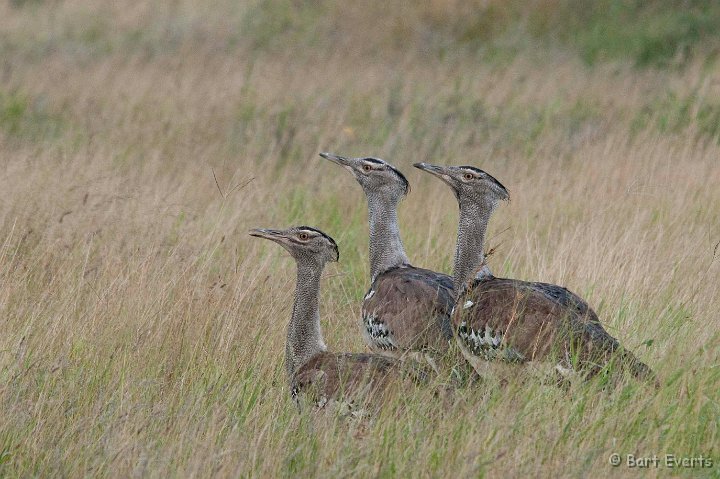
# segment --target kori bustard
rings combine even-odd
[[[296,261],[297,271],[296,290],[292,314],[287,331],[285,362],[292,398],[299,402],[300,396],[308,396],[316,406],[323,407],[329,400],[338,399],[351,402],[359,399],[358,394],[373,395],[388,387],[397,373],[398,361],[380,355],[368,354],[335,353],[328,351],[321,331],[319,310],[320,280],[326,263],[338,261],[339,257],[338,247],[332,238],[318,229],[306,226],[297,226],[285,230],[265,229],[252,229],[249,235],[270,240],[284,247]]]
[[[414,166],[437,177],[450,186],[458,201],[460,212],[454,266],[454,286],[457,293],[452,319],[457,341],[464,355],[479,373],[484,361],[498,360],[521,363],[526,361],[553,360],[558,373],[564,378],[578,371],[587,376],[592,376],[604,369],[612,361],[622,368],[626,368],[637,378],[658,384],[653,372],[630,352],[622,348],[618,341],[603,328],[597,315],[583,299],[563,287],[551,284],[494,277],[485,263],[484,244],[488,221],[500,201],[509,200],[509,193],[502,184],[486,172],[471,166],[437,166],[425,163],[419,163]]]
[[[453,305],[452,280],[450,276],[414,266],[410,263],[401,240],[398,223],[398,205],[409,190],[409,182],[399,170],[381,159],[369,157],[351,158],[322,152],[320,156],[341,166],[350,172],[362,188],[366,196],[368,212],[369,234],[370,287],[362,302],[362,329],[366,343],[375,353],[401,358],[408,355],[417,357],[418,352],[436,369],[434,358],[446,352],[452,336],[449,315]]]

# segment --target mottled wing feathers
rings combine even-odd
[[[449,276],[419,268],[405,266],[392,269],[379,275],[375,280],[365,297],[362,308],[363,330],[366,340],[372,350],[382,353],[393,351],[401,353],[408,350],[421,351],[428,350],[443,351],[447,349],[448,341],[453,337],[449,317],[454,301],[452,290],[452,281]]]
[[[501,338],[500,350],[511,349],[511,357],[522,361],[543,359],[551,354],[556,354],[567,363],[582,363],[585,368],[598,369],[608,361],[611,354],[620,347],[618,342],[604,330],[595,313],[581,298],[564,288],[553,285],[490,277],[473,283],[458,300],[458,305],[452,319],[455,326],[464,338],[465,348],[480,356],[493,356],[484,352],[488,349],[486,337]],[[482,340],[476,340],[482,334]]]
[[[384,390],[392,381],[393,376],[397,374],[397,361],[393,359],[371,354],[330,353],[324,352],[313,357],[299,368],[292,380],[291,389],[293,397],[297,399],[301,395],[308,398],[317,406],[322,407],[328,400],[341,398],[350,401],[359,401]]]
[[[543,295],[552,302],[561,306],[574,313],[579,317],[587,317],[589,320],[599,322],[598,318],[594,312],[584,300],[564,287],[547,283],[533,282],[526,283],[521,281],[513,280],[505,280],[511,281],[517,284],[521,284],[525,283],[527,288],[535,292]]]
[[[496,359],[525,361],[551,358],[557,360],[556,369],[563,375],[578,368],[590,376],[598,373],[614,359],[618,360],[617,365],[627,370],[637,378],[652,383],[658,388],[659,383],[653,371],[630,352],[622,348],[618,341],[603,328],[596,314],[583,299],[562,287],[550,284],[489,277],[474,281],[465,288],[458,299],[452,318],[452,323],[457,329],[457,339],[461,349],[473,365],[478,358],[489,360]]]

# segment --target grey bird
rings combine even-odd
[[[376,157],[352,158],[320,152],[320,156],[347,169],[361,186],[366,196],[368,208],[369,231],[370,287],[362,302],[362,330],[366,342],[373,352],[396,358],[413,356],[417,359],[426,359],[437,372],[434,358],[446,352],[452,337],[449,315],[453,305],[452,280],[450,276],[411,265],[405,252],[399,231],[397,210],[399,203],[409,191],[409,184],[404,175],[388,163]]]
[[[397,379],[399,361],[379,355],[369,354],[334,353],[328,351],[321,331],[319,310],[320,280],[326,263],[340,260],[338,248],[333,239],[318,229],[306,226],[296,226],[284,230],[266,229],[252,229],[249,235],[273,241],[285,248],[296,261],[297,277],[295,299],[287,334],[285,361],[292,397],[299,403],[301,395],[320,408],[330,400],[356,401],[383,391]],[[361,393],[367,396],[358,398]]]
[[[414,166],[437,177],[450,186],[458,201],[460,210],[456,249],[454,261],[454,285],[457,297],[452,315],[452,322],[458,344],[464,355],[479,374],[484,361],[498,360],[521,363],[529,361],[552,360],[561,379],[579,373],[586,377],[596,375],[613,362],[639,379],[659,385],[654,373],[604,329],[597,315],[583,299],[563,287],[551,284],[494,277],[485,263],[484,242],[489,219],[500,202],[509,199],[509,192],[500,182],[484,171],[471,166],[438,166],[419,162]]]

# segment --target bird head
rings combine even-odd
[[[403,174],[393,166],[381,159],[372,157],[350,158],[328,153],[320,153],[320,156],[341,166],[350,171],[361,186],[368,197],[381,197],[386,200],[398,201],[410,191],[409,183]]]
[[[471,166],[439,166],[426,163],[415,163],[415,167],[439,178],[451,187],[460,205],[472,202],[474,203],[491,202],[495,205],[498,201],[509,200],[509,191],[496,179],[484,171]]]
[[[284,230],[268,229],[253,229],[248,233],[252,236],[267,239],[276,242],[288,251],[298,262],[302,261],[314,264],[323,265],[327,262],[335,262],[339,260],[339,251],[336,242],[328,235],[317,229],[306,226],[296,226]]]

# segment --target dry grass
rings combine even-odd
[[[29,1],[0,5],[0,345],[0,476],[52,476],[324,476],[445,477],[462,476],[636,476],[636,470],[608,466],[610,452],[714,457],[715,468],[698,472],[717,476],[720,459],[720,327],[720,146],[713,120],[720,105],[720,65],[699,57],[680,70],[639,70],[620,62],[586,66],[567,50],[534,50],[486,62],[464,49],[445,48],[442,32],[424,30],[444,4],[385,16],[366,2],[345,14],[332,2],[272,2],[273,9],[233,2],[151,2],[147,5]],[[298,413],[289,399],[282,362],[285,323],[290,314],[294,265],[280,249],[246,236],[248,228],[310,224],[337,238],[342,262],[329,268],[321,298],[326,341],[336,350],[363,351],[357,320],[368,272],[364,197],[348,174],[316,157],[320,150],[385,157],[406,173],[414,188],[400,210],[406,248],[416,264],[449,272],[457,210],[448,188],[409,167],[415,161],[478,165],[510,188],[513,202],[500,208],[491,224],[492,268],[503,275],[563,284],[590,300],[613,335],[659,372],[664,384],[657,393],[630,381],[605,391],[598,384],[580,385],[568,393],[533,383],[512,382],[502,390],[481,385],[461,390],[448,408],[421,388],[395,400],[364,430],[331,415],[315,422]],[[267,16],[281,22],[274,32]]]

